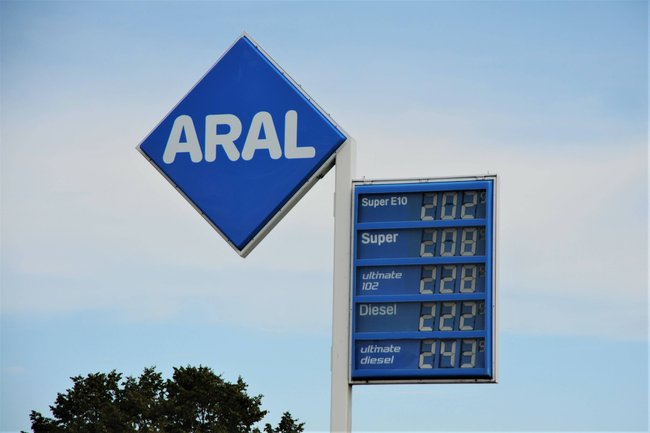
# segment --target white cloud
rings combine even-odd
[[[333,172],[319,182],[247,259],[243,261],[133,148],[142,138],[142,128],[129,127],[132,114],[127,111],[109,125],[96,120],[116,115],[106,106],[106,112],[62,113],[54,119],[42,118],[33,129],[12,125],[3,138],[3,310],[8,311],[72,311],[90,308],[117,309],[130,319],[159,320],[186,313],[190,304],[201,303],[209,316],[243,324],[239,311],[247,307],[259,318],[271,304],[277,313],[273,326],[289,327],[291,312],[299,315],[304,327],[327,329],[329,313],[311,316],[309,304],[329,311],[329,294],[331,289]],[[627,142],[615,147],[598,141],[587,147],[566,142],[519,146],[503,131],[505,120],[498,114],[476,122],[477,132],[461,113],[420,112],[385,120],[381,129],[366,124],[371,119],[358,119],[358,177],[389,178],[498,173],[500,177],[500,284],[502,297],[510,303],[555,312],[557,326],[542,326],[515,318],[519,309],[504,309],[504,330],[560,332],[568,317],[560,303],[588,298],[591,306],[582,313],[579,323],[597,323],[608,306],[645,305],[647,298],[647,161],[644,147]],[[634,324],[647,319],[647,310],[636,308],[630,312]],[[490,136],[478,137],[493,130],[504,142],[498,146]]]
[[[11,365],[13,366],[8,366],[3,368],[3,371],[10,375],[19,375],[24,374],[27,370],[25,367],[17,365]]]
[[[359,160],[360,172],[369,178],[432,177],[492,173],[498,173],[500,186],[499,209],[499,269],[503,319],[501,328],[506,331],[554,334],[568,333],[628,338],[647,338],[648,298],[648,194],[647,149],[644,142],[623,142],[615,146],[597,140],[589,146],[561,140],[539,147],[515,144],[509,135],[500,130],[504,142],[498,145],[489,138],[479,139],[462,116],[440,116],[435,113],[426,113],[385,123],[401,125],[401,129],[380,132],[367,127],[358,139],[360,155],[368,156]],[[626,317],[604,328],[608,316]],[[479,120],[478,129],[490,129],[489,120]]]
[[[36,129],[9,128],[3,148],[3,178],[2,307],[5,312],[52,314],[101,309],[118,311],[125,320],[165,320],[188,314],[200,319],[285,329],[297,319],[305,329],[328,329],[331,290],[333,173],[318,183],[246,260],[242,260],[194,210],[150,165],[134,148],[141,138],[130,128],[119,132],[98,125],[93,119],[107,117],[107,113],[79,113],[74,122],[61,121],[68,117],[64,113],[56,120],[43,120]],[[52,128],[59,132],[42,151],[32,152]],[[240,313],[246,309],[256,312],[251,320]],[[272,306],[273,321],[262,312]]]

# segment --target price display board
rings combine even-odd
[[[353,254],[352,258],[351,383],[385,382],[495,382],[495,210],[496,176],[487,176],[476,180],[432,180],[413,182],[355,182],[353,204]]]

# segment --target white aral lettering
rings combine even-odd
[[[235,116],[230,114],[222,114],[220,115],[210,115],[206,116],[205,137],[205,161],[212,162],[216,160],[217,146],[222,146],[222,147],[230,161],[235,161],[239,159],[240,153],[234,143],[237,138],[241,135],[242,127],[240,120]],[[224,134],[218,134],[218,129],[219,125],[228,126],[228,132]]]
[[[297,144],[297,111],[291,110],[285,114],[285,134],[284,151],[286,159],[307,159],[314,158],[316,153],[315,148],[310,146],[298,147]]]
[[[242,158],[247,161],[252,159],[256,150],[263,149],[268,150],[269,154],[272,159],[278,159],[282,156],[282,152],[271,114],[267,112],[258,112],[253,118],[247,135],[242,153]],[[259,138],[263,129],[265,138]]]
[[[202,161],[213,162],[217,160],[217,148],[221,147],[229,161],[237,161],[241,158],[246,161],[252,160],[259,151],[263,151],[268,154],[271,159],[276,160],[284,156],[288,159],[310,159],[316,157],[316,148],[309,146],[298,147],[298,113],[294,110],[290,110],[285,113],[284,136],[284,150],[282,147],[276,131],[275,123],[270,113],[264,111],[256,113],[251,120],[241,151],[241,153],[235,142],[241,137],[243,130],[241,119],[232,114],[211,114],[206,116],[205,121],[204,147],[202,151],[193,120],[189,115],[180,115],[175,119],[163,153],[163,161],[167,164],[173,164],[178,154],[187,153],[194,164]]]
[[[167,142],[163,156],[163,161],[168,164],[173,163],[178,153],[189,153],[191,161],[197,163],[201,161],[203,156],[201,152],[200,146],[192,118],[186,115],[181,115],[175,119],[172,129]],[[185,141],[180,141],[184,132],[185,137]]]

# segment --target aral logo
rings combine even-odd
[[[217,148],[221,147],[230,161],[236,161],[241,158],[247,161],[252,160],[258,150],[267,152],[271,159],[277,160],[283,156],[283,149],[285,158],[292,159],[314,158],[316,154],[315,148],[310,146],[298,147],[297,137],[298,116],[296,110],[289,110],[284,117],[284,133],[283,148],[281,146],[273,119],[270,113],[262,111],[255,114],[250,122],[241,153],[235,142],[242,136],[242,122],[238,117],[232,114],[212,114],[205,117],[204,145],[202,150],[194,123],[191,117],[187,115],[178,116],[174,122],[163,155],[163,161],[167,164],[172,164],[179,153],[188,153],[192,162],[198,163],[204,160],[208,162],[215,162],[217,154]]]
[[[333,122],[249,36],[243,34],[140,144],[139,149],[147,158],[229,243],[240,255],[245,256],[309,188],[333,166],[335,154],[347,137]]]

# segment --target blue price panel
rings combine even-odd
[[[358,183],[354,185],[351,378],[353,382],[454,381],[494,381],[494,303],[495,187],[496,177],[490,176],[479,180],[452,180],[409,183]]]

